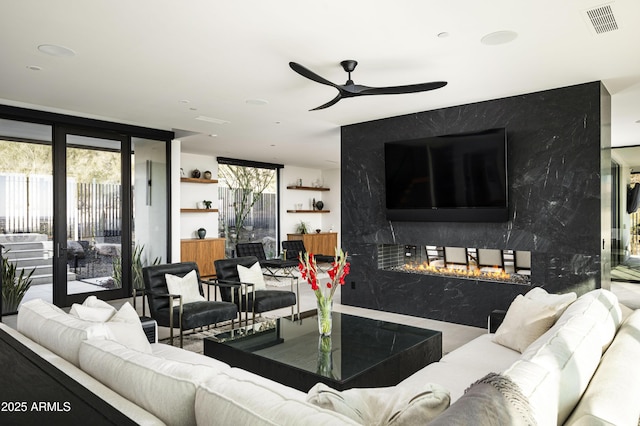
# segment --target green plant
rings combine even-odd
[[[13,312],[17,311],[18,307],[24,296],[30,287],[32,281],[31,277],[34,271],[32,269],[26,276],[24,268],[21,270],[19,275],[17,275],[17,268],[16,264],[3,257],[2,262],[2,304],[3,312]]]
[[[306,222],[302,221],[300,221],[296,228],[296,232],[300,234],[307,234],[308,232],[308,226]]]
[[[204,204],[206,209],[211,209],[212,203],[212,201],[206,200],[203,201]]]
[[[131,278],[134,289],[144,289],[144,284],[142,274],[142,269],[144,266],[148,266],[148,260],[142,257],[144,245],[138,245],[136,244],[132,253],[131,274]],[[113,265],[114,271],[113,276],[118,288],[122,288],[122,265],[121,256],[117,256],[114,258]],[[152,265],[156,265],[160,263],[162,258],[157,257],[153,260]]]

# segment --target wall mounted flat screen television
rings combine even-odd
[[[388,220],[405,221],[475,222],[507,222],[508,215],[507,132],[503,127],[478,132],[438,136],[405,141],[389,142],[385,144],[385,167],[386,211]]]

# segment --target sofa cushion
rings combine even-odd
[[[600,296],[605,294],[599,291],[587,293],[572,304],[558,321],[561,326],[552,328],[553,333],[544,335],[527,349],[522,355],[522,359],[530,361],[548,370],[553,376],[557,376],[556,382],[558,398],[558,424],[564,423],[573,408],[579,401],[600,361],[603,345],[608,341],[611,327],[615,330],[610,314],[611,306],[607,295],[600,301]],[[568,318],[564,318],[577,303],[579,307],[584,305],[579,314],[575,314]],[[614,307],[619,310],[617,302]],[[547,340],[541,342],[543,338]]]
[[[512,426],[532,426],[535,422],[528,400],[522,393],[517,385],[507,376],[502,376],[494,373],[490,373],[472,384],[465,392],[465,394],[440,416],[427,425],[434,426],[468,425],[481,426],[507,425]]]
[[[622,320],[622,313],[616,297],[612,292],[604,289],[597,289],[589,292],[581,296],[569,306],[552,327],[529,346],[523,354],[523,358],[530,358],[532,354],[536,352],[554,335],[562,328],[568,327],[582,333],[590,332],[594,325],[598,328],[597,334],[601,343],[603,353],[611,342]]]
[[[108,321],[118,310],[106,302],[99,299],[94,295],[87,297],[82,304],[74,303],[71,307],[69,314],[84,320],[100,322]]]
[[[322,383],[318,383],[308,392],[307,401],[317,406],[343,414],[359,423],[367,425],[393,425],[422,424],[433,419],[449,407],[450,401],[448,391],[440,385],[429,383],[424,384],[422,390],[415,393],[406,389],[393,387],[367,388],[355,388],[342,391],[338,391]]]
[[[358,424],[349,418],[338,413],[318,407],[305,401],[306,394],[270,380],[240,369],[233,368],[222,372],[199,387],[196,394],[195,409],[198,424],[209,425],[269,425],[290,426],[307,425],[311,426],[322,425],[330,426],[337,425],[354,425]]]
[[[534,341],[544,333],[552,326],[556,319],[556,309],[549,306],[544,302],[526,298],[522,295],[518,295],[511,304],[502,323],[498,328],[492,341],[517,351],[522,352]]]
[[[455,364],[443,362],[435,362],[424,367],[402,381],[395,387],[400,391],[418,394],[423,387],[425,383],[435,383],[440,384],[446,388],[449,393],[451,404],[461,397],[470,384],[482,377],[491,372],[490,368],[482,364],[477,365],[472,362],[465,364]],[[508,368],[508,364],[502,368]]]
[[[130,349],[116,342],[108,340],[89,340],[82,343],[79,355],[81,369],[123,396],[152,413],[166,423],[172,425],[196,425],[196,417],[194,409],[196,390],[201,383],[214,377],[227,367],[223,365],[219,370],[210,366],[189,364],[165,359]]]
[[[138,314],[129,302],[125,302],[112,318],[107,322],[95,326],[98,327],[103,326],[105,329],[105,333],[106,338],[116,341],[125,346],[132,349],[147,353],[151,353],[151,347],[142,327]]]
[[[80,344],[88,338],[106,338],[104,329],[95,327],[96,323],[79,319],[66,313],[56,306],[41,299],[35,299],[22,304],[18,313],[17,324],[18,331],[76,366],[79,366],[78,355]]]
[[[525,294],[525,298],[541,302],[545,304],[556,311],[555,316],[556,320],[563,314],[567,307],[577,299],[577,295],[575,292],[571,292],[563,294],[551,294],[541,287],[535,287]]]
[[[531,408],[533,416],[536,420],[537,425],[556,425],[558,409],[558,389],[557,382],[559,379],[557,375],[552,373],[547,369],[537,364],[524,360],[518,360],[503,373],[506,376],[510,377],[513,382],[517,384],[521,392],[527,399]]]
[[[640,359],[640,310],[637,310],[622,324],[615,338],[603,357],[584,394],[568,420],[566,425],[585,425],[596,424],[619,425],[636,425],[640,416],[640,405],[637,400],[640,393],[640,364],[636,361]]]
[[[481,335],[442,357],[440,362],[450,364],[461,365],[465,366],[472,365],[487,372],[502,372],[512,364],[520,357],[520,353],[514,350],[493,342],[493,334],[486,333]]]

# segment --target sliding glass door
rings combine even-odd
[[[56,131],[56,142],[65,149],[56,150],[54,154],[56,170],[65,170],[64,174],[56,173],[54,181],[54,204],[57,217],[63,219],[56,222],[54,236],[54,271],[58,285],[54,286],[54,303],[61,306],[67,306],[75,302],[82,302],[88,295],[104,292],[100,297],[104,299],[123,298],[128,296],[128,289],[122,284],[129,282],[131,267],[131,216],[123,213],[131,211],[131,185],[123,178],[130,175],[124,171],[131,169],[131,156],[122,154],[129,152],[128,138],[120,135],[60,127]]]

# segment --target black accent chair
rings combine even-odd
[[[188,330],[219,323],[230,320],[232,329],[234,328],[234,321],[238,315],[238,309],[236,304],[225,301],[201,301],[182,304],[181,295],[169,294],[166,281],[165,274],[175,275],[181,277],[194,270],[196,271],[200,294],[204,297],[202,282],[213,285],[215,283],[201,280],[196,262],[183,262],[178,263],[148,266],[143,268],[143,279],[151,317],[161,326],[170,328],[171,343],[173,346],[173,328],[177,326],[180,330],[180,347],[183,347],[183,330]],[[180,301],[179,306],[173,306],[174,298]]]
[[[248,269],[260,260],[254,255],[227,259],[219,259],[214,262],[222,300],[237,304],[239,310],[245,312],[245,324],[248,324],[249,311],[255,323],[255,315],[290,306],[292,318],[294,318],[294,306],[297,306],[297,314],[299,319],[300,314],[298,278],[292,275],[286,277],[291,279],[291,291],[281,290],[255,290],[253,283],[244,283],[240,281],[237,265],[242,265]],[[244,292],[240,291],[243,287]]]
[[[263,244],[258,242],[259,243],[238,243],[236,246],[236,253],[237,257],[242,257],[253,256],[257,258],[261,267],[268,272],[264,274],[275,278],[282,277],[275,273],[278,270],[282,270],[285,276],[292,276],[292,270],[298,267],[298,261],[294,259],[267,259]]]
[[[303,240],[286,240],[281,242],[282,247],[285,252],[285,259],[298,259],[300,254],[304,255],[306,253],[306,249]],[[327,263],[331,263],[335,260],[335,256],[319,254],[313,253],[316,262]]]

